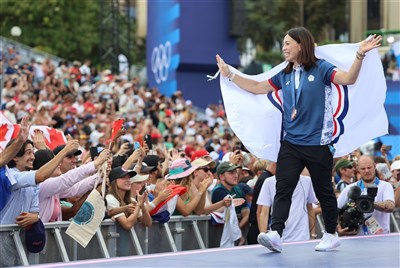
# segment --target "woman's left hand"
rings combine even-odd
[[[359,52],[363,54],[364,54],[369,51],[380,46],[381,46],[382,36],[380,35],[375,35],[375,34],[364,40],[360,43]]]

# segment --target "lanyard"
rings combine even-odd
[[[357,183],[358,185],[361,189],[363,191],[365,189],[365,185],[363,181],[364,180],[361,180]],[[375,178],[374,183],[377,187],[378,186],[380,181],[378,178]]]
[[[303,69],[302,67],[300,70],[297,70],[294,72],[291,72],[291,89],[290,87],[291,93],[292,104],[296,110],[297,104],[298,102],[300,97],[305,76]],[[300,77],[300,81],[299,86],[296,90],[295,83],[295,72],[297,72],[297,71],[301,73],[299,75]]]

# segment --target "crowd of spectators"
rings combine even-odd
[[[92,67],[90,60],[75,61],[70,65],[61,61],[57,67],[49,60],[33,60],[29,63],[20,63],[18,53],[11,48],[2,60],[5,76],[1,107],[4,114],[11,122],[21,124],[20,136],[2,152],[2,170],[7,165],[17,182],[11,188],[11,197],[1,209],[1,224],[18,223],[23,227],[38,220],[38,214],[43,222],[69,220],[75,215],[97,180],[101,183],[97,170],[104,163],[108,163],[107,175],[106,216],[128,230],[138,222],[149,227],[154,220],[166,223],[171,215],[201,215],[223,210],[234,202],[242,235],[237,245],[254,244],[260,231],[265,232],[268,228],[268,216],[273,196],[264,201],[266,194],[262,187],[267,184],[274,185],[274,179],[266,179],[275,175],[275,163],[259,159],[247,151],[230,129],[222,105],[208,105],[203,120],[193,110],[193,101],[185,99],[181,91],[177,91],[170,97],[163,96],[156,88],[149,88],[142,84],[139,78],[123,79],[107,70],[100,71]],[[361,156],[358,151],[335,161],[332,177],[332,184],[339,196],[346,186],[361,180],[361,173],[357,166]],[[396,206],[400,206],[400,155],[391,162],[386,157],[387,152],[383,146],[382,157],[375,159],[377,179],[390,183],[396,196]],[[43,134],[36,132],[32,141],[28,140],[27,129],[29,125],[43,125],[62,130],[69,140],[66,145],[50,150],[45,144]],[[313,218],[302,223],[305,227],[301,236],[288,233],[285,237],[303,237],[315,238],[315,215],[321,212],[312,193],[305,201],[306,210],[300,216]],[[107,150],[113,122],[119,118],[125,121],[111,148]],[[156,210],[173,196],[178,196],[173,211],[167,214]],[[5,246],[9,239],[2,237]],[[18,199],[29,194],[29,199]],[[291,225],[288,230],[297,231]],[[232,201],[227,195],[234,195]]]

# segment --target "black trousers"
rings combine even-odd
[[[325,224],[325,228],[328,233],[335,233],[338,215],[337,202],[333,187],[331,182],[332,174],[333,156],[328,145],[320,146],[304,146],[294,145],[286,141],[282,141],[277,161],[276,176],[276,193],[273,204],[271,229],[277,231],[281,236],[290,210],[292,196],[299,179],[300,174],[306,166],[311,176],[313,186],[316,196],[320,203]]]
[[[259,234],[258,224],[249,224],[249,230],[247,236],[247,244],[249,245],[258,244],[257,238]]]

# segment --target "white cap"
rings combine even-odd
[[[131,88],[133,85],[132,83],[128,82],[129,83],[125,83],[123,87],[125,89]]]
[[[400,160],[396,160],[398,161],[394,161],[391,165],[391,169],[390,170],[392,171],[400,169]]]
[[[15,100],[10,100],[12,101],[7,102],[6,107],[6,109],[8,109],[16,104]]]
[[[139,174],[135,175],[136,176],[130,178],[130,182],[133,183],[142,182],[148,179],[149,175],[148,174],[146,175],[142,175]]]

